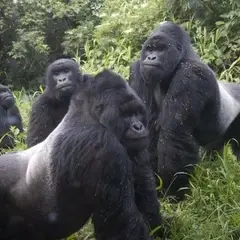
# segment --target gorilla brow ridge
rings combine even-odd
[[[141,105],[137,99],[136,100],[133,94],[130,99],[127,100],[129,101],[125,101],[120,107],[120,110],[123,112],[127,112],[132,113],[137,112],[141,114],[144,114],[145,112],[144,106],[142,104]]]
[[[51,70],[52,70],[60,69],[65,68],[67,67],[71,69],[75,68],[73,69],[78,69],[78,65],[76,63],[72,62],[62,62],[60,63],[54,64],[51,66]]]

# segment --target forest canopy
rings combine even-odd
[[[158,23],[167,20],[171,20],[182,25],[190,34],[193,45],[201,57],[216,73],[219,79],[224,79],[230,81],[239,81],[240,63],[239,57],[240,53],[240,9],[238,0],[152,0],[148,1],[144,0],[44,0],[2,0],[0,4],[0,59],[1,63],[0,76],[1,83],[10,85],[16,89],[25,88],[36,89],[42,82],[44,71],[47,65],[52,61],[63,56],[75,58],[79,61],[84,70],[94,72],[105,67],[109,67],[127,77],[129,69],[129,63],[138,58],[141,47],[147,36]]]

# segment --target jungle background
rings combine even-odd
[[[110,68],[128,78],[130,63],[139,57],[141,46],[150,32],[162,21],[170,20],[182,25],[189,33],[193,45],[203,61],[209,65],[215,72],[219,80],[235,82],[240,83],[240,0],[94,0],[0,0],[0,83],[7,85],[13,90],[23,118],[23,122],[26,130],[31,106],[36,96],[44,90],[44,73],[48,64],[57,58],[64,56],[72,57],[80,64],[82,71],[94,74],[105,68]],[[186,201],[178,204],[171,204],[165,199],[160,200],[162,204],[161,213],[173,216],[171,228],[173,240],[240,240],[240,164],[233,156],[230,149],[226,146],[222,156],[212,157],[204,157],[192,177],[191,184],[192,193],[188,196]],[[93,239],[92,227],[90,222],[79,232],[68,238],[82,240]],[[25,136],[15,132],[17,136],[16,141],[16,150],[26,149],[26,145],[22,142]]]

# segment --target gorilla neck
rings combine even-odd
[[[94,124],[99,124],[99,123],[96,118],[95,120],[92,115],[89,111],[87,107],[82,103],[80,103],[77,101],[72,100],[70,104],[69,109],[66,115],[66,118],[75,125],[79,123],[80,124],[85,124],[89,125]]]
[[[64,95],[63,93],[57,93],[56,98],[58,101],[62,102],[66,102],[70,103],[70,100],[72,96],[72,94],[68,94]]]

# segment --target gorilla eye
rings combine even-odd
[[[59,71],[53,71],[53,75],[59,75]]]
[[[182,50],[182,45],[181,44],[177,44],[177,50],[181,52]]]
[[[64,68],[63,71],[65,73],[69,72],[69,68]]]
[[[147,44],[146,49],[149,51],[153,51],[153,46],[149,44]]]

